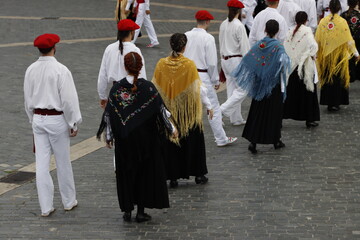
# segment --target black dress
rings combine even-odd
[[[306,121],[311,122],[320,120],[320,115],[318,99],[317,94],[316,86],[314,83],[314,93],[307,90],[303,80],[298,77],[297,67],[290,76],[289,79],[287,89],[287,97],[284,104],[284,110],[283,119],[290,119],[302,121]]]
[[[161,148],[161,136],[158,131],[155,118],[154,117],[145,122],[130,134],[127,138],[121,139],[115,139],[115,153],[116,173],[117,191],[120,207],[122,211],[127,212],[134,209],[134,204],[142,206],[146,208],[155,208],[160,209],[169,207],[169,202],[166,182],[164,162],[164,154]]]
[[[180,146],[177,145],[167,140],[165,144],[165,148],[167,151],[167,159],[166,163],[167,177],[168,180],[176,180],[182,178],[189,179],[190,176],[202,176],[208,173],[207,169],[206,160],[205,144],[203,131],[198,127],[189,130],[189,135],[180,139]]]
[[[283,103],[282,101],[283,97],[281,92],[280,83],[273,88],[270,96],[259,101],[253,99],[250,108],[248,116],[243,132],[242,136],[252,143],[267,144],[275,144],[280,140],[281,136],[281,131],[283,111]]]
[[[341,78],[339,76],[335,75],[334,77],[333,75],[333,83],[331,84],[327,83],[325,84],[321,87],[320,98],[320,104],[322,105],[335,106],[344,105],[348,105],[349,103],[349,94],[348,89],[345,89],[342,82]]]

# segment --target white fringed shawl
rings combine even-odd
[[[284,45],[285,49],[287,53],[291,60],[291,74],[298,66],[298,73],[299,77],[303,80],[307,90],[313,92],[314,90],[314,84],[315,66],[314,61],[311,57],[315,56],[318,50],[318,45],[314,38],[311,28],[303,25],[302,24],[293,37],[293,34],[295,27],[291,28],[288,33]]]

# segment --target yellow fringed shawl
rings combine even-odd
[[[197,126],[202,127],[202,106],[200,94],[200,89],[201,83],[195,63],[189,59],[181,55],[175,58],[171,56],[160,59],[156,66],[152,81],[158,90],[166,106],[171,113],[178,131],[180,138],[185,137],[188,135],[190,129]]]
[[[343,87],[348,88],[350,83],[350,79],[348,61],[356,50],[355,44],[346,20],[342,18],[337,14],[333,15],[331,14],[321,20],[316,31],[315,38],[318,44],[319,48],[317,56],[317,64],[320,86],[321,87],[325,84],[333,84],[333,75],[339,75],[343,82]]]

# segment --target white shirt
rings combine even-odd
[[[273,8],[267,7],[267,8],[263,10],[259,13],[255,17],[253,26],[250,32],[249,39],[251,47],[252,46],[258,41],[262,39],[266,36],[265,29],[266,22],[271,19],[272,19],[276,20],[279,24],[279,32],[275,35],[275,39],[279,40],[282,44],[284,42],[288,30],[288,26],[283,16],[279,14],[278,10]]]
[[[317,27],[317,13],[316,4],[315,0],[294,0],[294,2],[298,4],[302,10],[306,12],[308,16],[308,23],[307,25],[311,28],[314,33]]]
[[[296,25],[295,19],[296,13],[302,10],[293,0],[281,0],[277,8],[278,12],[285,18],[286,23],[287,23],[289,28],[290,28]]]
[[[242,23],[247,26],[249,30],[251,30],[254,18],[253,19],[253,14],[254,10],[257,5],[257,1],[255,0],[243,0],[242,3],[243,3],[245,7],[243,8],[242,12],[245,16],[245,17],[241,19]]]
[[[202,81],[210,81],[208,82],[204,82],[205,84],[218,85],[219,83],[219,76],[217,66],[217,53],[215,41],[215,38],[204,29],[200,28],[193,28],[192,30],[185,33],[188,39],[184,54],[183,55],[188,58],[194,61],[196,65],[197,69],[207,70],[207,73],[210,79],[202,79]]]
[[[54,109],[58,111],[63,111],[65,119],[71,129],[77,130],[77,125],[81,123],[82,119],[79,104],[78,97],[72,75],[67,67],[57,61],[55,57],[51,56],[41,56],[38,60],[29,66],[26,71],[24,81],[24,100],[25,110],[31,124],[33,117],[33,109]]]
[[[134,0],[128,0],[127,5],[126,4],[125,10],[129,10],[131,4],[134,3],[133,7],[136,7],[138,5],[137,1]],[[150,10],[150,0],[145,0],[143,4],[145,4],[145,10]],[[135,3],[133,2],[135,1]]]
[[[250,48],[249,40],[244,26],[239,19],[233,19],[230,23],[227,18],[220,26],[219,35],[220,57],[226,56],[239,55],[239,54],[244,56],[249,50]]]
[[[131,52],[135,52],[139,54],[142,58],[143,66],[138,77],[146,79],[145,62],[143,57],[139,48],[136,47],[134,43],[128,42],[123,42],[123,54],[121,55],[119,48],[119,41],[108,45],[104,52],[99,72],[97,88],[100,99],[108,99],[108,86],[113,84],[114,81],[118,81],[122,79],[127,76],[127,72],[124,65],[124,57],[127,53]]]
[[[317,13],[319,16],[322,15],[323,12],[322,11],[328,8],[329,8],[329,6],[330,0],[318,0],[317,5]],[[340,15],[340,14],[348,9],[348,7],[347,0],[339,0],[341,5],[341,9],[338,14]],[[331,13],[330,10],[328,10],[324,12],[324,17],[330,14]]]

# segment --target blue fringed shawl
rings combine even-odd
[[[286,53],[284,48],[278,40],[267,37],[266,36],[265,38],[257,42],[244,57],[236,69],[232,72],[232,76],[236,79],[237,84],[244,90],[247,91],[249,96],[258,101],[259,101],[266,97],[270,96],[273,89],[282,79],[284,84],[283,101],[286,97],[286,83],[288,75],[290,72],[290,59]]]

